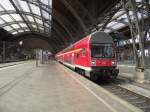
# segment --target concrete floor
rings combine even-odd
[[[12,62],[4,63],[0,63],[0,68],[4,67],[11,66],[19,64],[26,62],[27,61],[23,61],[19,62]]]
[[[123,64],[125,65],[121,64],[123,65],[118,65],[119,71],[119,76],[129,79],[130,82],[131,80],[132,85],[133,85],[146,89],[150,91],[150,83],[139,83],[134,81],[135,79],[135,74],[136,74],[135,70],[135,66],[131,65],[127,65]],[[149,71],[149,78],[150,76],[150,69]]]
[[[63,68],[64,69],[62,65],[58,65],[58,63],[52,61],[52,62],[42,65],[36,68],[35,66],[35,62],[30,62],[23,64],[17,65],[12,67],[2,68],[0,70],[0,112],[131,112],[136,111],[134,112],[139,112],[141,111],[136,108],[135,109],[132,105],[128,105],[127,103],[120,100],[115,100],[118,99],[113,96],[107,94],[103,94],[104,91],[97,86],[93,84],[86,79],[82,77],[75,75],[75,77],[73,75],[73,77],[69,76],[70,74],[74,75],[73,73],[68,70],[64,71]],[[83,80],[83,83],[77,82],[75,78],[76,77],[80,78],[77,80]],[[86,83],[89,87],[82,85],[82,84]],[[111,107],[110,103],[113,103]],[[107,104],[108,101],[110,101],[109,103]],[[100,98],[103,97],[104,99]],[[92,89],[89,88],[91,87]]]

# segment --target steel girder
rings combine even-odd
[[[20,42],[18,41],[23,40],[31,37],[29,36],[31,35],[35,35],[34,39],[35,38],[39,38],[48,42],[52,48],[51,49],[52,52],[55,53],[57,53],[55,51],[58,47],[59,49],[59,44],[54,44],[56,41],[55,42],[49,39],[49,36],[46,36],[45,33],[40,33],[32,31],[34,32],[27,31],[29,32],[24,32],[16,34],[14,38],[10,38],[9,40],[12,41],[16,41]]]
[[[11,4],[12,4],[16,11],[21,17],[28,27],[32,32],[31,27],[26,21],[27,21],[27,18],[22,15],[22,13],[20,13],[20,11],[16,5],[13,0],[9,0]],[[17,4],[19,5],[18,1]],[[16,1],[17,1],[18,0],[16,0]]]
[[[7,22],[7,21],[0,17],[0,19],[4,21],[7,26],[9,26],[17,32],[18,32],[15,28],[11,26],[12,25]]]
[[[30,30],[30,31],[34,31],[34,30],[30,25],[31,21],[30,23],[26,16],[27,15],[29,15],[33,17],[34,19],[35,25],[38,25],[35,19],[36,18],[41,20],[42,19],[43,23],[51,23],[51,21],[48,22],[48,20],[42,16],[42,17],[41,19],[41,16],[37,15],[33,13],[29,4],[32,4],[40,8],[40,10],[43,10],[49,14],[49,15],[53,15],[52,14],[50,11],[52,10],[51,7],[48,6],[44,4],[39,1],[38,2],[34,2],[30,0],[31,1],[27,0],[22,0],[25,1],[26,1],[29,7],[30,11],[31,12],[24,12],[20,7],[18,2],[16,0],[15,2],[12,0],[10,0],[10,1],[16,10],[17,11],[6,11],[8,12],[4,11],[1,11],[0,13],[1,15],[6,14],[19,14],[22,18],[24,22],[28,27]],[[63,23],[63,21],[61,21],[61,19],[53,17],[55,20],[59,22],[59,23],[64,29],[68,34],[71,38],[72,37],[71,33],[68,29]],[[16,30],[12,27],[14,30],[18,32],[17,30],[19,29]],[[6,24],[9,26],[10,26],[10,24]],[[25,29],[27,28],[23,29],[23,30],[27,30]],[[6,20],[5,23],[7,23]],[[51,26],[51,24],[48,25]],[[16,23],[17,25],[17,20]],[[2,25],[5,26],[7,25]],[[42,11],[41,12],[42,15]],[[46,25],[42,25],[44,26]],[[44,28],[46,27],[42,27]]]
[[[4,10],[4,12],[8,13],[8,9],[7,11],[0,3],[0,7]],[[9,14],[8,14],[11,18],[12,20],[16,22],[16,20]],[[22,29],[23,30],[25,31],[20,24],[18,24]]]
[[[71,39],[72,37],[72,35],[70,31],[62,21],[60,18],[57,18],[56,14],[53,14],[53,18],[61,25],[59,26],[62,26],[69,36]],[[56,18],[55,19],[55,17],[56,17]]]
[[[61,18],[58,17],[54,14],[53,14],[53,18],[61,25],[70,37],[71,39],[72,37],[72,35],[70,31],[68,30],[70,29],[66,27],[64,23],[61,19]],[[47,6],[41,3],[41,5],[40,5],[35,2],[28,1],[29,3],[39,7],[40,8],[51,15],[52,15],[52,12],[49,12],[49,9],[51,11],[52,10],[51,7],[47,7]],[[59,17],[63,17],[60,13],[55,10],[53,10],[53,13],[55,12],[57,14],[61,16]],[[26,0],[24,0],[24,1],[25,1]]]
[[[74,7],[72,6],[72,8],[74,8],[75,11],[75,7],[77,7],[79,11],[80,10],[80,12],[78,12],[79,17],[81,17],[82,21],[84,20],[85,17],[87,17],[88,20],[90,24],[90,26],[92,26],[93,27],[95,23],[95,20],[92,14],[91,13],[87,8],[85,8],[85,6],[79,0],[72,0],[68,2],[72,3],[73,1]],[[91,31],[89,30],[89,28],[87,28],[88,33],[90,33]],[[84,22],[84,23],[86,23]],[[78,6],[78,7],[77,6]]]
[[[45,27],[44,18],[43,20],[44,15],[43,17],[43,12],[41,8],[41,7],[39,7],[40,9],[41,16],[44,28],[44,32],[46,32]],[[37,1],[39,5],[39,6],[42,5],[40,1],[41,0],[37,0]]]
[[[28,0],[28,3],[32,4],[39,7],[41,9],[48,13],[50,15],[52,15],[52,12],[49,12],[53,10],[52,9],[52,8],[42,3],[41,2],[39,6],[39,3],[35,2],[33,2],[30,0]],[[64,23],[61,19],[61,18],[56,17],[58,16],[53,15],[53,18],[61,25],[71,38],[72,38],[72,35],[70,31],[69,32],[69,28],[66,27]],[[53,11],[54,12],[58,13],[56,14],[62,15],[60,13],[54,10]],[[25,0],[24,0],[22,1],[27,1]]]
[[[145,5],[146,8],[145,9],[147,10],[148,22],[146,24],[145,28],[144,41],[145,42],[147,38],[146,37],[148,33],[150,36],[150,29],[149,31],[150,27],[150,9],[149,0],[144,0],[146,4]],[[145,43],[144,46],[145,48]]]
[[[60,28],[58,27],[57,28],[53,28],[57,33],[59,33],[59,35],[62,41],[61,41],[61,44],[62,42],[66,42],[66,41],[64,37],[62,37],[63,35],[62,33],[63,31],[59,31]],[[16,24],[16,22],[9,22],[10,25],[12,25],[12,24]],[[7,24],[6,23],[1,25],[3,27],[7,26]],[[25,23],[23,21],[17,21],[18,23]],[[30,24],[36,24],[36,23],[33,22],[30,22]],[[43,27],[41,24],[37,24],[38,26]],[[23,27],[25,30],[28,29],[27,27]],[[16,30],[20,30],[21,28],[16,29]],[[9,31],[12,32],[15,31],[15,30]],[[58,38],[57,41],[60,41]],[[49,34],[46,35],[50,36]],[[62,35],[62,36],[61,36]]]
[[[31,13],[29,14],[31,14],[33,18],[35,23],[36,23],[36,26],[38,30],[39,32],[40,30],[38,27],[37,22],[34,15],[30,5],[28,1],[27,0],[27,4]],[[41,20],[41,17],[40,18]]]
[[[19,11],[24,15],[34,16],[32,17],[35,18],[42,20],[41,19],[41,17],[39,15],[30,13],[29,12]],[[68,30],[66,31],[71,37],[71,32],[67,29],[68,28],[63,25],[64,22],[63,21],[59,19],[60,20],[56,19],[60,24],[61,25],[66,29],[64,30]],[[3,11],[0,11],[0,15],[11,14],[16,14],[16,12],[12,10],[11,10],[7,12]],[[47,22],[45,18],[43,17],[44,22],[48,24],[51,22]],[[25,21],[29,24],[31,23],[34,24],[34,23],[29,21]],[[2,26],[3,27],[7,25],[7,21],[5,25],[4,23]],[[15,23],[18,24],[16,22],[12,22],[10,23],[15,24]],[[60,15],[59,16],[60,18],[64,18]],[[35,24],[37,25],[36,21]],[[66,18],[62,19],[65,20],[65,19]],[[68,24],[71,25],[71,23]],[[51,26],[51,25],[52,24],[48,25]],[[55,15],[54,18],[56,17]],[[20,20],[19,23],[21,22]],[[72,25],[71,27],[73,27]],[[59,14],[59,13],[58,12],[58,14]],[[61,21],[62,21],[62,22],[61,23]],[[22,23],[23,23],[23,22],[22,21]],[[66,23],[66,22],[65,21],[65,23]]]
[[[60,28],[54,28],[54,30],[57,32],[58,36],[60,36],[60,38],[56,38],[55,40],[56,40],[55,42],[58,44],[58,43],[65,43],[66,41],[64,37],[62,37],[63,34],[62,34],[62,31],[59,31]],[[9,24],[13,25],[12,24],[16,24],[15,22],[10,22]],[[18,23],[24,23],[23,21],[18,21]],[[26,30],[26,29],[29,29],[27,27],[23,27]],[[36,24],[34,22],[31,22],[31,24]],[[46,34],[47,36],[51,36],[52,35]],[[21,28],[19,28],[15,30],[20,30]],[[41,24],[40,25],[38,24],[39,26],[43,27]],[[6,24],[3,25],[3,28]],[[13,32],[14,30],[9,32]],[[53,38],[50,38],[50,40]],[[22,33],[19,33],[22,34]],[[62,39],[60,40],[60,39]],[[57,43],[57,42],[59,42]],[[40,33],[40,32],[39,33]],[[44,33],[45,34],[45,33]],[[62,40],[62,41],[61,41]]]
[[[65,45],[66,43],[68,40],[69,39],[65,38],[67,36],[65,36],[62,28],[55,24],[55,25],[56,26],[51,29],[53,30],[57,33],[59,37],[56,38],[60,39]],[[52,38],[53,38],[53,37],[52,36]]]
[[[149,30],[150,26],[149,21],[145,21],[145,8],[143,7],[147,7],[146,4],[150,4],[148,2],[147,0],[142,0],[142,2],[140,4],[142,4],[142,5],[139,9],[139,4],[140,3],[136,3],[136,1],[135,0],[131,0],[127,1],[126,0],[122,0],[124,10],[126,11],[126,14],[130,25],[129,25],[131,32],[133,43],[134,57],[136,62],[136,66],[139,70],[139,68],[143,70],[144,70],[146,66],[145,67],[145,62],[144,43],[145,43],[144,41],[145,37],[143,36],[147,36],[147,31],[146,33],[147,27]],[[139,56],[139,54],[135,44],[135,40],[138,36],[139,40],[139,49],[141,52],[141,56]],[[149,12],[150,12],[149,8],[147,8],[148,15],[147,13],[148,20],[150,17]],[[129,12],[132,12],[133,13],[133,17],[132,19]],[[137,15],[139,11],[141,16]],[[147,6],[150,7],[149,5]]]
[[[116,3],[114,3],[115,4],[113,8],[110,9],[108,8],[108,10],[107,10],[101,15],[101,17],[99,17],[98,22],[103,23],[103,25],[100,28],[98,27],[99,30],[104,30],[108,23],[110,23],[110,22],[113,16],[122,8],[122,5],[121,2],[116,1],[118,4],[116,5]],[[115,5],[116,5],[116,6]],[[109,10],[109,11],[108,11]]]
[[[127,37],[121,32],[120,32],[117,30],[110,27],[106,27],[105,29],[108,29],[115,33],[116,33],[122,36],[123,37]]]
[[[75,4],[76,7],[77,5],[80,9],[81,7],[81,10],[84,12],[81,14],[85,14],[80,18],[85,18],[83,17],[87,16],[89,20],[92,24],[94,23],[93,18],[91,15],[92,15],[80,2],[79,0],[73,0]]]
[[[65,0],[59,0],[66,6],[67,10],[68,8],[69,10],[74,16],[77,20],[79,25],[81,26],[83,30],[85,35],[89,32],[88,31],[86,26],[81,18],[73,7]]]
[[[0,27],[4,27],[9,26],[7,24],[11,25],[16,24],[24,23],[24,21],[11,21],[13,22],[8,22],[0,25]],[[44,28],[42,24],[29,21],[27,21],[28,23],[36,25],[40,25],[39,26]],[[20,28],[18,29],[24,29],[22,28],[24,27]],[[47,26],[46,28],[48,28]]]
[[[69,32],[74,33],[79,37],[80,37],[80,32],[79,34],[80,31],[76,28],[75,27],[75,26],[62,15],[59,13],[55,11],[57,10],[54,10],[53,13],[57,14],[53,16],[55,16],[62,19],[60,20],[63,21],[65,24],[67,28],[68,26],[69,30],[72,30]],[[74,38],[73,40],[73,34],[71,38],[73,42]]]
[[[57,33],[59,37],[60,35],[60,38],[55,38],[55,43],[59,45],[60,44],[66,43],[66,41],[64,37],[63,36],[62,32],[58,30],[61,28],[54,28],[54,29]],[[18,23],[23,23],[23,21],[18,21]],[[13,24],[14,23],[15,25],[15,22],[12,22],[9,24]],[[40,25],[38,23],[39,27],[41,25],[41,27],[44,27],[40,24]],[[48,37],[52,35],[46,34]],[[29,29],[26,27],[24,27],[24,29]],[[31,24],[35,24],[33,21]],[[19,28],[15,30],[20,30],[20,28]],[[49,38],[50,40],[54,38]],[[14,31],[9,31],[12,32]],[[40,33],[40,32],[39,31],[39,33]],[[45,34],[45,33],[44,32],[44,34]],[[62,41],[61,42],[61,40],[62,40]]]
[[[42,17],[36,14],[33,14],[28,12],[20,11],[20,13],[22,13],[24,15],[28,16],[32,16],[32,17],[37,19],[42,20],[41,18]],[[0,14],[1,16],[7,14],[16,14],[16,11],[12,10],[10,10],[6,12],[4,11],[0,11]],[[48,24],[49,24],[50,27],[51,25],[47,20],[46,22],[46,18],[43,18],[44,22]],[[30,21],[29,20],[25,22],[29,23],[27,24],[30,24]],[[38,23],[36,22],[35,22],[36,24]],[[16,24],[17,24],[17,23],[16,22]]]
[[[36,32],[32,31],[34,32],[29,31],[25,32],[19,33],[13,36],[15,37],[10,39],[11,41],[18,41],[26,39],[31,37],[27,35],[37,35],[37,39],[38,38],[48,41],[49,41],[49,37],[43,33]],[[38,36],[39,35],[39,38]],[[28,37],[25,37],[26,36]],[[40,38],[40,36],[41,36],[41,37]],[[43,37],[44,37],[45,38],[43,38]],[[13,40],[11,40],[11,39],[12,39]]]

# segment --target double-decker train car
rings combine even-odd
[[[56,60],[71,68],[76,71],[92,79],[93,80],[95,80],[101,77],[109,77],[116,78],[119,72],[119,71],[117,68],[116,52],[115,45],[111,36],[104,32],[96,32],[92,34],[91,34],[79,41],[72,45],[60,52],[56,54],[55,59],[56,57]]]

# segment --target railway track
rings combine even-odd
[[[108,84],[104,83],[106,84],[100,84],[102,83],[98,84],[102,87],[115,95],[116,95],[122,99],[139,108],[145,112],[150,112],[150,99],[144,96],[138,94],[122,87],[118,85],[118,81],[117,83],[115,82],[113,82]]]

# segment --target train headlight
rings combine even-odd
[[[116,62],[114,61],[112,61],[112,66],[116,66]]]
[[[94,60],[92,60],[91,63],[92,66],[96,66],[96,61]]]

